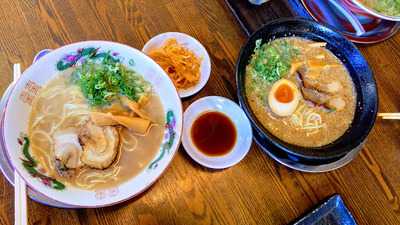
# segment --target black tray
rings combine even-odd
[[[343,201],[339,195],[334,195],[328,200],[308,214],[293,224],[294,225],[357,225],[357,224],[350,212],[345,205]]]

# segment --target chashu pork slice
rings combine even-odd
[[[81,161],[88,166],[92,168],[99,169],[104,169],[110,166],[114,160],[118,152],[119,141],[120,141],[119,133],[116,127],[112,126],[98,126],[91,122],[88,122],[81,130],[79,135],[79,139],[83,149],[83,152],[81,157]]]
[[[319,92],[316,90],[303,87],[301,89],[304,99],[308,100],[318,105],[322,105],[329,101],[330,97],[327,95],[323,93]]]
[[[337,80],[327,79],[327,77],[325,76],[321,76],[321,71],[317,70],[313,70],[307,69],[303,67],[297,70],[298,74],[299,74],[305,88],[312,89],[328,94],[335,94],[340,93],[343,88],[341,83]]]
[[[70,130],[71,131],[63,131],[57,132],[53,135],[54,143],[55,155],[56,159],[60,162],[62,167],[70,169],[74,169],[82,166],[83,165],[80,159],[82,153],[82,149],[78,139],[78,135],[74,131]]]

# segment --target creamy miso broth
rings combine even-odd
[[[258,45],[246,69],[245,82],[245,92],[251,109],[261,124],[276,137],[288,143],[305,147],[319,147],[330,143],[342,136],[349,127],[354,117],[356,101],[356,94],[352,80],[348,72],[340,60],[324,47],[325,43],[318,43],[300,38],[291,37],[278,39],[268,44]]]
[[[84,93],[88,93],[78,83],[70,81],[75,68],[59,74],[42,88],[34,99],[30,116],[28,135],[30,142],[30,152],[44,174],[61,182],[66,186],[70,185],[85,189],[103,189],[117,185],[135,176],[148,166],[160,148],[164,133],[164,112],[162,104],[158,95],[152,91],[148,91],[146,94],[136,93],[140,97],[135,101],[130,100],[125,96],[116,96],[112,99],[106,99],[109,103],[100,103],[99,99],[90,102]]]
[[[378,12],[385,15],[390,16],[400,16],[400,1],[398,0],[358,0],[359,2],[363,4],[369,8],[373,9]]]

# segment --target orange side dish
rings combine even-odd
[[[161,48],[151,51],[148,55],[160,65],[169,76],[173,82],[176,88],[181,89],[187,89],[194,86],[199,82],[200,78],[200,64],[202,59],[200,59],[191,51],[185,47],[179,44],[176,39],[172,38],[167,40]]]

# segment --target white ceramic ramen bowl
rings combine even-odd
[[[216,169],[222,169],[230,167],[240,162],[246,155],[250,149],[252,142],[252,130],[250,122],[241,108],[235,103],[227,98],[216,96],[209,96],[200,99],[191,104],[184,113],[184,126],[182,139],[182,143],[186,151],[191,158],[198,163],[206,167]],[[237,133],[236,142],[231,151],[224,155],[220,156],[208,156],[196,148],[191,138],[191,128],[195,120],[202,114],[209,111],[219,112],[230,118],[234,125]]]
[[[32,189],[52,199],[72,206],[85,208],[92,207],[102,207],[118,203],[133,197],[144,191],[159,178],[172,160],[179,146],[182,129],[182,107],[180,99],[173,84],[160,66],[147,56],[138,50],[126,45],[104,41],[87,41],[68,45],[54,50],[29,67],[22,75],[14,87],[6,106],[3,129],[3,140],[5,144],[6,152],[12,165]],[[34,177],[23,167],[21,159],[23,158],[21,142],[21,134],[27,133],[28,120],[31,109],[32,100],[39,89],[58,74],[61,67],[71,65],[75,60],[84,58],[83,53],[89,48],[96,48],[98,53],[109,51],[125,65],[143,75],[144,79],[151,83],[153,89],[160,97],[166,115],[165,134],[164,139],[157,154],[145,168],[138,175],[119,185],[108,189],[94,191],[81,189],[67,185],[64,190],[57,190],[49,186],[49,181]]]
[[[177,42],[193,52],[197,57],[202,58],[200,69],[200,79],[198,83],[194,86],[190,88],[186,89],[179,89],[178,92],[181,98],[188,97],[195,94],[201,90],[206,84],[210,76],[211,72],[211,63],[210,58],[205,48],[199,41],[192,37],[186,34],[177,32],[166,32],[168,33],[163,33],[155,36],[148,41],[143,47],[142,51],[147,54],[153,50],[159,48],[163,46],[166,40],[173,38],[177,39]]]

